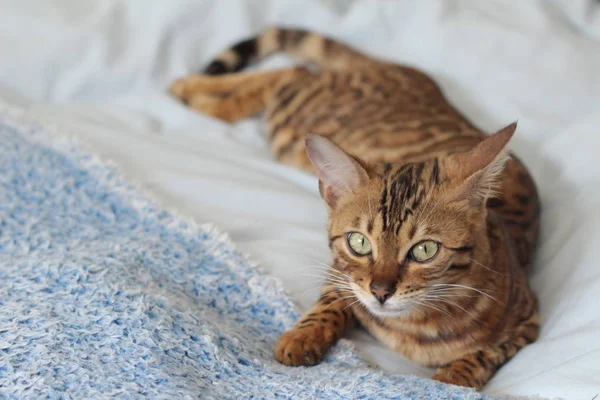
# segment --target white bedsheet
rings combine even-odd
[[[318,292],[317,264],[329,261],[326,234],[326,210],[318,195],[315,178],[276,163],[268,150],[260,118],[230,125],[190,111],[165,94],[169,83],[176,77],[199,70],[216,52],[272,23],[302,26],[328,33],[370,53],[418,66],[433,75],[453,102],[478,125],[490,132],[518,118],[520,124],[512,147],[531,169],[540,187],[543,204],[543,229],[540,250],[531,280],[540,297],[543,328],[539,341],[522,351],[496,375],[484,392],[491,394],[535,394],[588,400],[600,392],[600,312],[597,305],[600,291],[600,268],[596,251],[600,238],[600,163],[600,44],[590,34],[599,29],[590,19],[582,33],[566,22],[570,3],[563,1],[499,1],[461,0],[433,1],[230,0],[208,1],[33,0],[22,1],[0,0],[0,100],[28,108],[35,116],[69,129],[89,150],[115,161],[119,169],[167,206],[202,222],[212,222],[229,233],[240,249],[281,280],[302,309],[310,307]],[[432,373],[385,349],[364,333],[353,336],[364,356],[388,370],[427,376]],[[290,63],[278,56],[266,64],[273,67]]]

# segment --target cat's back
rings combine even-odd
[[[451,105],[435,81],[426,74],[413,68],[386,63],[374,63],[366,67],[341,70],[323,70],[316,73],[306,72],[301,78],[283,85],[276,91],[267,109],[268,126],[273,150],[281,161],[311,171],[312,167],[304,148],[304,136],[310,132],[326,136],[347,152],[369,163],[386,163],[401,164],[419,162],[457,152],[469,150],[487,136]],[[529,267],[539,230],[539,201],[535,184],[524,164],[514,157],[507,163],[498,197],[490,200],[488,206],[491,212],[500,214],[507,230],[515,242],[516,252],[521,265]]]
[[[309,133],[316,133],[327,137],[351,154],[371,163],[385,162],[394,163],[417,162],[458,151],[467,150],[483,139],[484,135],[450,105],[436,83],[425,74],[413,68],[385,63],[377,63],[367,67],[343,70],[325,70],[315,73],[308,72],[300,78],[284,84],[274,92],[274,96],[267,106],[267,115],[269,135],[275,153],[281,161],[308,169],[312,169],[304,154],[303,137]]]

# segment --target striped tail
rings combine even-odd
[[[311,62],[322,68],[333,69],[343,69],[350,66],[354,68],[379,62],[372,58],[353,49],[339,42],[316,33],[303,30],[274,27],[271,27],[255,37],[240,42],[216,56],[214,60],[204,69],[203,74],[215,75],[239,71],[251,63],[262,59],[276,52],[284,52],[305,62]]]

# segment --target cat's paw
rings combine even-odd
[[[185,79],[177,79],[171,84],[170,88],[170,92],[175,96],[183,100],[185,97],[187,84]]]
[[[323,358],[325,354],[331,345],[324,338],[322,332],[322,328],[309,327],[292,330],[284,333],[280,338],[275,349],[275,356],[276,360],[283,364],[290,366],[310,366],[318,364]]]
[[[202,76],[198,75],[191,75],[186,77],[174,80],[169,89],[170,93],[179,99],[186,104],[189,104],[192,99],[197,96],[204,94],[204,90],[206,85],[206,78]]]
[[[432,379],[441,382],[458,386],[473,387],[477,389],[481,389],[480,385],[475,382],[475,379],[467,374],[466,374],[461,371],[456,371],[455,368],[449,367],[444,368],[439,368],[436,372]]]

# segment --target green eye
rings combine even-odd
[[[372,247],[370,241],[362,234],[357,232],[353,232],[348,234],[347,239],[348,244],[352,251],[358,255],[364,256],[370,254],[372,251]]]
[[[410,251],[410,256],[415,260],[421,262],[429,261],[436,256],[439,249],[439,244],[435,242],[430,240],[426,240],[419,243],[412,247]]]

